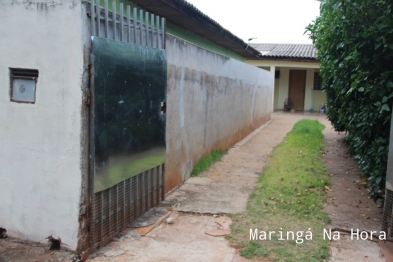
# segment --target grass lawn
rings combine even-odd
[[[241,247],[240,254],[247,258],[259,257],[277,261],[320,261],[329,257],[328,241],[323,239],[323,227],[330,220],[327,214],[322,211],[325,200],[324,190],[330,185],[330,180],[322,160],[323,138],[322,131],[325,127],[316,120],[301,120],[294,125],[292,131],[288,133],[283,142],[275,148],[264,171],[259,178],[257,186],[249,198],[246,211],[240,214],[232,215],[233,224],[231,225],[232,233],[226,237],[233,246]],[[306,234],[309,229],[312,239],[310,241],[310,233]],[[267,234],[265,239],[263,231]],[[254,234],[256,229],[259,234]],[[252,228],[252,235],[249,233]]]
[[[191,174],[192,177],[197,175],[206,170],[214,163],[221,160],[221,159],[224,154],[225,153],[221,150],[213,150],[210,154],[204,157],[195,165]]]
[[[105,189],[110,187],[124,180],[139,174],[147,170],[160,165],[165,162],[166,153],[165,148],[159,148],[126,157],[120,157],[117,159],[108,167],[102,170],[95,178],[95,193]]]

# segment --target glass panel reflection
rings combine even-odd
[[[161,113],[161,102],[166,100],[166,55],[165,50],[119,42],[112,40],[94,37],[93,44],[94,89],[94,122],[95,192],[101,191],[122,181],[161,164],[165,162],[165,115]]]

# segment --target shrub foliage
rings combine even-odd
[[[393,1],[389,0],[320,0],[320,16],[306,28],[310,33],[318,53],[323,81],[323,88],[327,96],[327,116],[337,131],[346,131],[348,135],[346,139],[351,148],[351,152],[358,161],[359,166],[367,178],[371,196],[375,199],[383,196],[386,175],[390,128],[391,111],[393,99]]]

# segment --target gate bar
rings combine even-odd
[[[143,26],[143,10],[140,10],[139,27],[140,38],[139,39],[140,45],[143,45],[143,36],[142,32]]]
[[[109,20],[108,15],[108,0],[106,0],[104,1],[105,13],[105,37],[108,38],[109,38],[109,30],[108,32],[109,28],[108,21]]]
[[[117,24],[116,17],[116,0],[112,0],[112,10],[113,8],[112,12],[114,13],[112,13],[113,17],[112,15],[113,19],[112,17],[113,23],[113,40],[116,40],[116,22]]]
[[[127,5],[127,42],[130,43],[131,43],[131,32],[130,29],[131,31],[130,19],[131,21],[130,16],[130,7],[131,6]]]
[[[120,3],[120,41],[123,42],[124,42],[124,21],[123,17],[124,19],[123,13],[124,15],[123,8],[123,3]]]
[[[96,35],[95,20],[95,0],[91,0],[91,7],[90,5],[91,13],[91,21],[92,35],[94,36]]]

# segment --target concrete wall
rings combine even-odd
[[[216,53],[233,58],[240,61],[244,61],[243,57],[217,44],[216,44],[209,40],[190,31],[182,28],[168,21],[167,24],[167,32],[179,38],[181,38],[198,46]]]
[[[82,96],[81,84],[83,57],[81,41],[81,0],[1,0],[0,5],[0,16],[2,20],[0,31],[1,38],[0,45],[0,166],[0,227],[6,228],[10,236],[32,241],[45,241],[46,236],[60,237],[69,248],[76,249],[78,237],[78,220],[81,191],[81,118]],[[10,68],[39,69],[39,75],[36,87],[36,104],[10,102]]]
[[[255,129],[270,119],[273,89],[272,85],[273,75],[266,71],[246,64],[228,57],[211,52],[168,34],[166,42],[168,65],[167,114],[167,135],[166,184],[167,193],[188,178],[194,166],[202,156],[208,154],[214,149],[227,149],[243,138]]]

